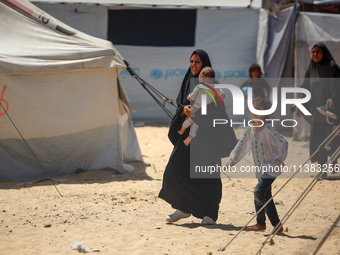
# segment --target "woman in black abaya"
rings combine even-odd
[[[169,130],[168,136],[174,147],[163,176],[163,184],[159,196],[171,205],[176,211],[166,217],[166,222],[174,222],[182,218],[186,218],[192,215],[202,219],[201,225],[214,224],[218,217],[218,211],[222,193],[222,186],[219,174],[208,176],[215,178],[206,178],[207,176],[198,176],[192,177],[190,171],[193,171],[195,165],[221,165],[221,157],[227,157],[236,144],[236,138],[233,129],[229,126],[225,125],[221,125],[215,129],[212,124],[212,120],[216,118],[229,120],[224,105],[207,104],[207,115],[201,115],[200,111],[195,112],[195,121],[199,126],[199,132],[188,147],[182,141],[188,136],[189,128],[182,136],[178,132],[185,118],[190,115],[190,102],[187,97],[193,87],[190,88],[190,81],[196,83],[192,87],[198,84],[198,76],[201,69],[207,66],[211,67],[209,56],[204,50],[195,50],[190,57],[190,67],[185,76],[176,101],[178,106],[176,113],[172,120]],[[217,133],[224,135],[216,136]]]
[[[324,43],[319,42],[312,45],[311,56],[311,62],[306,72],[304,81],[301,87],[308,89],[311,93],[311,100],[305,105],[312,115],[312,119],[310,141],[310,156],[318,149],[318,147],[332,131],[333,126],[328,123],[325,116],[318,112],[317,107],[326,106],[331,109],[335,109],[336,95],[335,91],[339,89],[340,71],[339,67],[335,62],[333,57]],[[321,166],[327,162],[327,157],[331,155],[336,150],[340,143],[339,137],[331,142],[331,150],[327,151],[325,148],[321,148],[312,158],[311,161],[313,162],[317,161]]]

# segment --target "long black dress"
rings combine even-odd
[[[182,141],[188,136],[189,129],[181,136],[178,132],[186,116],[181,116],[184,106],[191,103],[186,99],[190,91],[190,79],[199,77],[192,74],[189,68],[182,83],[182,86],[176,101],[178,106],[177,112],[173,118],[170,126],[168,136],[174,147],[163,176],[163,184],[159,196],[171,205],[175,209],[187,212],[198,218],[202,218],[209,215],[215,222],[218,217],[219,204],[221,200],[222,192],[222,186],[220,176],[214,175],[215,178],[192,178],[189,172],[194,170],[194,165],[221,165],[221,157],[227,157],[236,144],[236,138],[233,129],[227,125],[222,125],[213,130],[212,125],[212,119],[217,118],[229,120],[223,104],[216,107],[214,104],[208,104],[207,109],[208,115],[200,115],[200,111],[196,111],[195,122],[200,126],[197,135],[187,147]],[[196,50],[191,54],[198,54],[203,64],[202,68],[211,65],[209,57],[205,51],[201,50]],[[222,137],[216,136],[217,133],[223,133]],[[209,136],[209,139],[201,139]]]
[[[326,105],[326,101],[331,98],[336,105],[338,104],[335,91],[339,89],[340,83],[340,68],[335,62],[333,57],[323,42],[317,42],[312,47],[316,46],[320,47],[323,52],[323,59],[318,63],[314,62],[312,59],[306,72],[304,81],[301,87],[308,89],[311,93],[311,100],[304,105],[312,113],[312,119],[310,141],[310,156],[318,149],[318,147],[332,131],[333,125],[328,124],[325,116],[324,116],[317,111],[317,107]],[[332,155],[335,150],[340,144],[340,137],[332,141],[330,152],[324,149],[319,150],[317,154],[312,157],[311,161],[313,162],[318,161],[319,164],[325,164],[328,156]]]

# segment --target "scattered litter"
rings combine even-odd
[[[151,146],[153,144],[149,143],[148,142],[148,146]]]
[[[86,171],[82,168],[78,168],[77,170],[76,168],[76,174],[82,173]]]
[[[128,172],[131,173],[134,169],[134,167],[133,166],[129,164],[123,163],[123,169]]]
[[[71,244],[70,245],[71,249],[76,250],[78,250],[79,253],[85,253],[100,252],[100,250],[92,250],[92,251],[86,247],[83,243],[83,242],[76,241],[75,243]]]
[[[27,184],[32,184],[34,182],[25,182],[27,183],[22,183],[16,185],[19,186]]]
[[[134,123],[134,126],[137,127],[141,127],[145,126],[145,123],[143,122],[137,122],[139,123]]]
[[[256,213],[254,212],[246,212],[246,214],[254,215]]]
[[[65,182],[68,180],[66,179],[55,180],[53,179],[47,178],[43,178],[38,180],[37,180],[33,182],[28,182],[16,184],[17,186],[21,186],[23,185],[37,183],[46,181],[59,182]],[[78,172],[78,169],[77,170]]]
[[[162,229],[162,227],[156,226],[152,227],[155,229]]]
[[[306,143],[300,146],[302,148],[309,148],[309,142]]]
[[[37,183],[47,181],[55,181],[49,178],[42,178],[40,179],[39,179],[33,182],[33,183]]]
[[[276,200],[275,203],[275,205],[280,205],[284,206],[284,204],[282,200]]]
[[[332,227],[334,224],[335,223],[331,223],[328,225]],[[336,227],[340,227],[340,223],[335,226]]]
[[[149,167],[152,165],[149,163],[146,165]]]

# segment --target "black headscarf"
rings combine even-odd
[[[334,92],[337,86],[337,82],[335,78],[340,78],[340,68],[336,63],[332,55],[324,43],[318,42],[312,45],[312,50],[316,45],[321,49],[323,53],[323,57],[321,61],[317,63],[311,58],[311,60],[306,72],[304,81],[301,87],[309,90],[312,95],[312,99],[308,103],[304,104],[307,109],[312,113],[312,118],[320,122],[325,122],[325,118],[321,116],[316,110],[317,107],[322,106],[326,104],[327,99],[331,98],[333,99],[335,95]]]
[[[185,106],[190,104],[190,101],[186,99],[190,91],[190,82],[191,78],[198,78],[199,74],[199,73],[195,75],[191,73],[191,68],[189,67],[186,73],[182,83],[181,88],[177,97],[176,102],[178,107],[181,108]],[[200,58],[202,62],[202,69],[205,67],[212,67],[209,56],[208,55],[205,51],[201,49],[197,49],[191,54],[190,59],[195,54],[197,54]]]
[[[198,78],[199,74],[194,75],[191,71],[191,68],[189,67],[186,73],[182,83],[181,88],[177,97],[176,102],[178,107],[176,112],[171,122],[169,130],[168,136],[171,142],[175,145],[180,138],[185,136],[178,135],[178,130],[184,120],[186,116],[185,115],[181,116],[184,106],[190,105],[190,101],[187,98],[190,92],[190,82],[191,78]],[[202,69],[207,66],[212,68],[208,54],[202,49],[197,49],[190,55],[190,59],[195,53],[199,56],[202,62]],[[197,82],[198,82],[198,79],[193,79]],[[187,129],[187,133],[190,131]]]
[[[312,49],[316,46],[317,46],[321,49],[323,53],[323,57],[321,61],[317,63],[316,63],[312,58],[306,74],[306,78],[334,78],[339,77],[339,73],[336,69],[340,70],[339,69],[332,55],[329,50],[324,43],[320,42],[319,42],[312,44]]]

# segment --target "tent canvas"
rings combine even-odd
[[[21,0],[16,3],[43,16],[49,23],[75,33],[71,36],[59,32],[30,17],[19,12],[0,1],[1,22],[0,27],[0,34],[4,35],[0,41],[0,84],[1,98],[0,121],[0,180],[26,179],[46,176],[46,172],[51,176],[74,173],[79,168],[90,170],[109,168],[122,172],[127,168],[126,163],[141,159],[141,153],[129,112],[129,103],[119,79],[119,73],[125,66],[119,53],[110,42],[87,35],[62,23],[25,0]]]
[[[65,3],[67,4],[74,3],[97,4],[109,6],[143,6],[145,7],[150,6],[156,6],[179,7],[217,7],[221,8],[228,7],[226,8],[233,7],[246,7],[250,5],[254,7],[262,7],[262,0],[213,0],[209,1],[197,0],[140,0],[99,0],[101,1],[93,0],[84,0],[80,1],[74,0],[32,0],[31,2]]]
[[[249,66],[254,63],[262,64],[266,38],[267,12],[253,1],[252,8],[246,8],[250,1],[215,1],[211,2],[195,1],[181,2],[178,6],[176,1],[148,1],[142,4],[137,1],[122,1],[120,6],[115,0],[102,2],[98,5],[90,5],[88,1],[74,2],[69,0],[63,4],[57,0],[49,1],[34,1],[41,9],[45,10],[66,23],[82,31],[106,39],[109,33],[114,33],[118,27],[125,26],[125,31],[139,40],[141,30],[144,38],[149,36],[148,31],[154,35],[163,30],[160,25],[177,22],[179,12],[193,11],[197,14],[194,19],[195,24],[194,31],[193,46],[158,46],[115,44],[115,46],[129,63],[132,69],[146,81],[169,98],[175,100],[184,75],[189,65],[189,57],[193,50],[200,48],[208,52],[220,83],[225,83],[239,85],[248,78],[247,73]],[[132,119],[137,122],[158,122],[169,123],[170,119],[127,71],[123,70],[120,77],[129,96],[130,103],[135,111],[131,113]],[[124,19],[111,25],[109,21],[114,12],[125,11],[143,11],[145,10],[159,12],[171,10],[174,14],[164,21],[157,19],[157,28],[151,25],[136,29],[136,26],[126,26]],[[232,113],[232,102],[231,95],[227,95],[225,103],[230,118]],[[175,30],[188,30],[188,23],[181,23],[171,30],[165,29],[171,33]],[[131,20],[141,23],[141,19],[132,16]],[[168,105],[170,111],[175,112],[175,108]],[[235,120],[243,117],[235,116]]]

